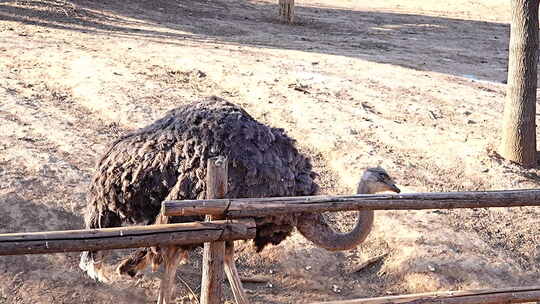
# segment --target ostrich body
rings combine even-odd
[[[123,224],[142,224],[201,221],[202,217],[164,217],[159,214],[162,201],[171,200],[204,199],[206,190],[206,165],[209,158],[216,156],[226,156],[229,162],[227,197],[232,198],[295,196],[306,196],[315,194],[318,188],[310,161],[295,148],[294,140],[287,136],[282,129],[268,127],[254,119],[239,107],[215,96],[205,100],[182,106],[168,112],[165,116],[146,127],[121,137],[110,146],[98,163],[96,173],[90,187],[85,220],[87,228],[117,227]],[[334,232],[319,214],[289,214],[256,218],[257,232],[253,244],[258,252],[269,244],[278,244],[291,234],[296,225],[302,234],[319,246],[331,250],[342,250],[354,247],[365,238],[371,229],[373,214],[369,211],[362,211],[356,226],[350,233],[344,234]],[[138,251],[119,265],[116,270],[121,274],[134,275],[149,263],[155,267],[164,261],[166,265],[166,276],[172,276],[171,270],[192,246],[149,248]],[[101,267],[100,254],[96,252],[86,252],[81,255],[80,267],[96,280],[109,281]],[[232,241],[227,246],[226,268],[232,262]],[[375,191],[372,186],[363,186],[362,191]],[[163,304],[167,302],[167,295],[160,295]],[[235,274],[237,269],[228,269]]]

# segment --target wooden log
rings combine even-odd
[[[267,276],[255,276],[253,277],[240,277],[240,281],[244,283],[255,283],[259,284],[263,283],[267,283],[271,281],[271,278]]]
[[[242,281],[238,273],[235,262],[234,257],[234,241],[227,241],[225,246],[225,250],[224,263],[225,269],[224,269],[236,302],[236,304],[248,304],[249,302],[246,294],[243,287]]]
[[[490,304],[513,303],[523,303],[540,301],[540,286],[530,286],[528,287],[517,287],[494,289],[475,290],[463,291],[454,291],[436,292],[416,294],[391,296],[383,297],[323,302],[317,302],[311,304],[394,304],[398,303],[421,304]]]
[[[298,212],[318,212],[364,210],[409,210],[432,209],[475,208],[529,206],[540,206],[540,190],[510,190],[506,191],[458,192],[428,193],[387,194],[328,196],[285,197],[207,200],[164,201],[162,207],[164,213],[169,216],[178,215],[192,215],[209,214],[226,216],[228,218],[251,217]]]
[[[358,265],[355,266],[348,272],[353,273],[358,272],[380,261],[388,255],[389,254],[385,253],[383,254],[382,254],[369,258]]]
[[[199,244],[210,241],[218,241],[248,239],[254,238],[256,233],[256,225],[253,219],[242,220],[186,223],[159,225],[138,226],[84,230],[77,230],[42,232],[0,234],[0,255],[10,255],[33,254],[90,251],[127,248],[148,247],[158,245],[178,245]]]
[[[219,242],[205,243],[203,253],[203,263],[201,289],[201,304],[218,304],[222,302],[224,274],[224,264],[225,242],[221,241]],[[206,198],[224,198],[227,191],[228,172],[228,161],[222,157],[216,157],[208,160],[207,167],[207,181]],[[218,215],[208,215],[206,220],[211,220],[220,216]]]

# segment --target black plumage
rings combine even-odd
[[[168,112],[165,116],[146,127],[121,137],[112,144],[98,162],[97,171],[90,187],[86,219],[87,228],[113,227],[125,224],[152,224],[160,210],[161,202],[165,200],[204,199],[206,190],[206,164],[208,159],[215,156],[226,156],[229,161],[228,190],[226,197],[233,198],[295,196],[313,195],[316,191],[315,174],[308,158],[300,153],[295,146],[295,141],[286,135],[283,129],[269,127],[257,121],[241,108],[218,97],[212,97],[205,100],[184,105]],[[289,236],[296,224],[295,214],[257,218],[257,234],[253,244],[259,252],[268,244],[277,244]],[[195,217],[173,217],[170,222],[184,222],[202,219]]]

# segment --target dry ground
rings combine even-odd
[[[317,165],[323,193],[348,194],[365,166],[382,165],[394,176],[405,192],[538,188],[539,170],[524,170],[500,160],[494,150],[497,145],[504,96],[509,33],[507,0],[416,1],[383,0],[379,1],[325,0],[297,1],[298,24],[291,26],[278,23],[276,1],[214,0],[153,1],[149,0],[0,1],[0,231],[7,232],[82,228],[81,214],[95,159],[113,139],[126,132],[149,123],[169,109],[203,96],[215,94],[241,105],[262,122],[285,128]],[[534,208],[498,209],[481,210],[378,212],[374,231],[363,247],[335,254],[314,247],[298,234],[258,255],[247,246],[239,248],[239,267],[244,276],[269,275],[269,284],[245,284],[254,303],[295,303],[436,290],[511,286],[538,283],[540,271],[537,229],[540,212]],[[149,274],[142,280],[121,282],[108,286],[95,283],[79,272],[77,254],[0,257],[0,303],[152,303],[156,297],[157,275]],[[188,289],[199,290],[200,258],[196,255],[191,264],[178,270],[178,303],[195,303]],[[386,252],[385,259],[358,273],[348,271],[367,258]],[[351,221],[351,214],[340,214],[344,223]]]

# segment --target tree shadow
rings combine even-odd
[[[368,12],[322,7],[296,6],[298,23],[294,25],[281,24],[277,17],[277,5],[239,0],[231,2],[222,0],[208,1],[168,1],[164,0],[148,1],[137,0],[115,1],[100,1],[76,0],[69,2],[49,0],[43,1],[27,0],[14,3],[0,3],[0,19],[52,28],[114,36],[124,36],[157,42],[182,45],[184,40],[252,46],[262,48],[284,49],[351,57],[381,63],[396,65],[417,70],[431,71],[470,78],[505,82],[508,48],[509,25],[505,24],[410,14],[379,12]]]
[[[0,196],[0,214],[2,214],[2,220],[0,223],[0,233],[31,232],[37,231],[60,230],[79,229],[84,226],[82,218],[76,214],[59,209],[51,208],[40,203],[29,200],[14,192],[11,192]]]

